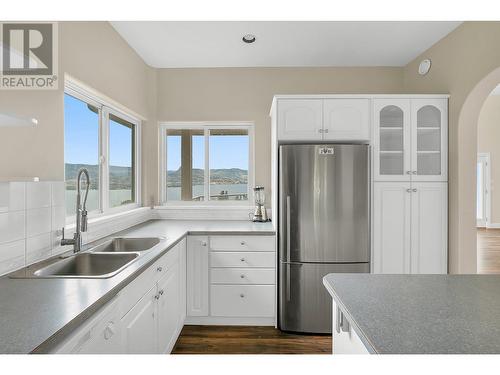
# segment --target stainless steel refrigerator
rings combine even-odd
[[[281,330],[314,333],[332,333],[332,301],[322,283],[322,277],[329,273],[370,273],[370,154],[368,145],[338,144],[313,144],[301,145],[279,145],[279,326]]]

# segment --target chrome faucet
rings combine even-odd
[[[64,226],[62,229],[62,234],[61,245],[64,246],[69,245],[73,245],[73,252],[76,253],[80,251],[82,246],[82,238],[81,233],[87,231],[88,223],[86,205],[90,184],[90,179],[88,170],[86,168],[82,168],[78,171],[77,180],[77,186],[76,209],[76,231],[72,239],[66,239],[64,236]],[[86,189],[84,198],[82,206],[81,201],[81,178],[82,174],[85,175],[86,181]]]

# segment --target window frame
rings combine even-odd
[[[64,89],[64,95],[69,95],[87,104],[94,106],[98,109],[99,127],[99,136],[98,145],[99,153],[98,157],[99,163],[99,179],[98,183],[99,191],[99,196],[98,209],[89,212],[89,218],[94,218],[127,211],[141,207],[141,120],[133,115],[115,106],[104,99],[92,93],[85,88],[73,82],[67,80]],[[134,155],[133,160],[134,164],[134,202],[116,207],[110,207],[109,202],[109,157],[110,145],[109,128],[110,114],[118,117],[130,123],[134,126],[134,138],[132,147]],[[75,215],[66,215],[66,223],[70,224],[75,222]],[[66,181],[66,175],[63,180]]]
[[[253,189],[255,185],[255,175],[254,171],[255,161],[254,138],[254,122],[248,121],[211,121],[189,122],[177,122],[163,121],[159,122],[160,158],[159,162],[160,190],[160,205],[167,207],[185,207],[187,206],[195,208],[219,207],[253,207]],[[224,201],[209,200],[210,188],[210,181],[209,138],[210,130],[219,130],[221,129],[240,129],[247,130],[249,139],[248,156],[248,172],[247,185],[248,201],[242,201],[232,200]],[[168,201],[167,196],[167,154],[166,135],[168,129],[183,130],[203,130],[205,139],[204,140],[204,177],[205,181],[204,188],[204,195],[205,199],[202,201]]]

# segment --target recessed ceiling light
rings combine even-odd
[[[250,44],[250,43],[254,43],[256,39],[256,37],[252,34],[247,34],[245,35],[244,35],[242,39],[243,41],[244,42]]]

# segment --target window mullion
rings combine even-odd
[[[210,192],[209,185],[210,174],[209,165],[209,132],[210,132],[209,128],[205,127],[204,130],[205,152],[205,156],[204,185],[204,200],[207,204],[209,201]]]
[[[106,212],[109,208],[109,112],[108,108],[104,107],[102,108],[101,125],[101,169],[100,183],[101,199],[101,208],[102,212]]]

